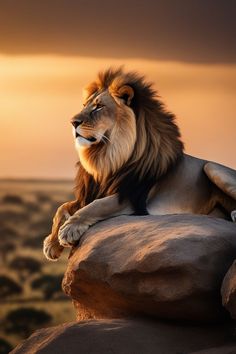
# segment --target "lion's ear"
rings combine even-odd
[[[125,85],[121,87],[116,94],[116,96],[117,96],[121,99],[129,106],[130,106],[132,99],[134,96],[134,92],[132,88],[133,87],[127,86],[129,85]]]

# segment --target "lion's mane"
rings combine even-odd
[[[158,98],[157,93],[153,88],[152,84],[145,82],[144,78],[134,72],[124,73],[121,68],[118,69],[108,69],[107,71],[99,73],[97,81],[93,82],[87,89],[89,95],[107,90],[111,93],[118,91],[125,85],[130,86],[133,90],[134,94],[130,106],[134,113],[136,118],[136,142],[132,153],[128,160],[119,168],[103,178],[95,180],[93,176],[86,171],[80,162],[78,162],[78,170],[75,190],[80,208],[91,202],[95,199],[116,193],[118,193],[120,201],[128,199],[133,206],[136,214],[146,214],[146,202],[148,194],[153,186],[158,184],[158,180],[165,177],[178,162],[183,154],[183,144],[180,138],[180,133],[175,121],[175,116],[165,110],[163,105]],[[105,147],[98,144],[89,149],[88,157],[92,162],[92,159],[101,159],[101,166],[105,166],[109,161],[104,154]],[[121,156],[113,156],[115,160]]]

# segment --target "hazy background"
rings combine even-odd
[[[128,69],[137,70],[153,82],[168,109],[175,113],[181,129],[187,152],[204,158],[217,161],[236,168],[236,159],[235,155],[236,141],[235,125],[236,119],[236,44],[236,6],[234,0],[209,0],[203,1],[193,0],[149,1],[131,0],[109,1],[57,0],[34,2],[30,0],[12,1],[0,1],[0,173],[0,177],[72,178],[75,172],[74,167],[76,160],[69,121],[71,117],[81,109],[81,88],[94,78],[98,70],[122,64]]]

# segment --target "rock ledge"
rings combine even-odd
[[[78,312],[78,319],[101,318],[116,318],[145,315],[165,319],[196,321],[217,321],[223,319],[226,314],[221,302],[220,289],[223,278],[235,258],[236,250],[236,225],[231,222],[211,217],[195,215],[167,215],[163,216],[126,216],[118,217],[96,224],[82,238],[79,247],[75,249],[70,259],[63,283],[64,290],[73,300]]]
[[[55,327],[38,330],[28,339],[14,349],[10,354],[51,354],[55,353],[60,354],[142,354],[166,354],[189,353],[211,347],[215,347],[224,344],[226,333],[228,329],[224,326],[215,326],[211,328],[207,326],[196,327],[190,327],[180,326],[146,320],[129,320],[121,319],[119,320],[99,320],[83,321],[79,323],[68,323]]]

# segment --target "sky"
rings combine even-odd
[[[235,44],[236,30],[236,9],[235,0],[145,0],[98,0],[42,0],[38,1],[26,0],[1,0],[0,4],[0,45],[2,53],[13,54],[41,54],[46,53],[64,55],[75,55],[89,57],[118,58],[139,58],[176,61],[211,63],[215,62],[234,63],[236,59],[236,48]]]
[[[187,153],[203,158],[220,162],[236,169],[236,135],[235,131],[236,113],[236,2],[232,0],[221,1],[217,0],[194,1],[190,0],[143,1],[137,0],[101,1],[81,0],[19,1],[7,0],[0,3],[0,177],[43,178],[72,178],[75,173],[76,156],[71,131],[70,118],[82,108],[82,88],[95,78],[98,71],[111,66],[124,64],[126,69],[136,70],[147,77],[147,81],[152,81],[159,94],[169,110],[175,114],[181,130]]]

